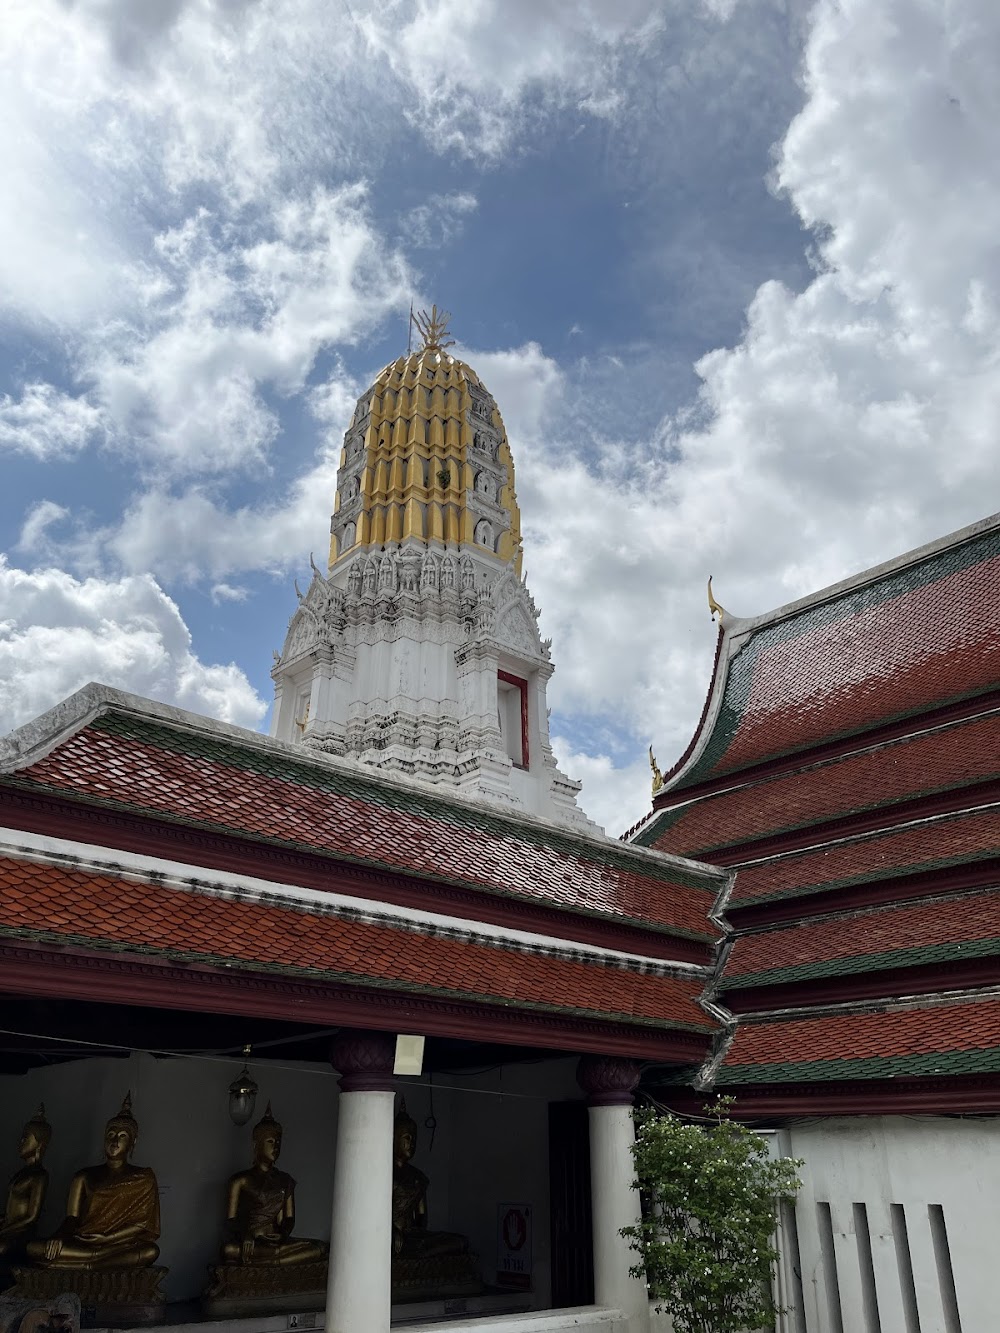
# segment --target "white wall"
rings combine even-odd
[[[996,1305],[996,1276],[1000,1195],[1000,1118],[874,1117],[810,1121],[781,1132],[781,1149],[788,1155],[804,1158],[803,1185],[795,1210],[801,1265],[805,1330],[809,1333],[919,1333],[986,1333],[1000,1326]],[[943,1227],[950,1255],[958,1314],[950,1306],[941,1241]],[[790,1321],[787,1328],[800,1329],[803,1323]]]
[[[261,1091],[251,1124],[237,1129],[228,1116],[228,1086],[243,1062],[162,1059],[136,1053],[126,1059],[77,1060],[0,1079],[0,1180],[18,1168],[16,1149],[21,1127],[42,1100],[54,1134],[46,1159],[50,1179],[41,1232],[49,1235],[63,1218],[69,1180],[76,1170],[101,1161],[104,1125],[130,1089],[141,1135],[132,1161],[156,1171],[161,1203],[161,1263],[170,1269],[165,1287],[172,1302],[196,1297],[206,1285],[206,1266],[214,1261],[221,1241],[227,1177],[252,1162],[251,1129],[270,1099],[284,1133],[280,1166],[296,1179],[296,1234],[329,1239],[338,1086],[330,1066],[301,1064],[276,1070],[269,1061],[252,1064]]]

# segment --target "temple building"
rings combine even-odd
[[[741,620],[718,608],[721,622],[714,675],[699,728],[685,754],[654,793],[654,811],[630,836],[629,842],[727,868],[731,877],[712,912],[726,932],[705,1002],[724,1024],[702,1066],[662,1079],[662,1099],[679,1110],[696,1110],[709,1090],[734,1095],[740,1116],[776,1128],[781,1150],[806,1162],[802,1195],[785,1219],[784,1298],[796,1308],[788,1333],[871,1329],[979,1333],[996,1325],[991,1279],[1000,1181],[997,1114],[1000,1108],[1000,524],[999,515],[767,615]]]
[[[25,1303],[73,1295],[90,1327],[212,1324],[230,1333],[325,1327],[328,1333],[476,1331],[666,1333],[619,1231],[638,1216],[630,1153],[635,1098],[696,1115],[716,1090],[735,1094],[737,1113],[767,1133],[772,1151],[805,1158],[803,1194],[779,1219],[781,1333],[980,1333],[994,1325],[988,1281],[1000,1177],[995,1148],[1000,1100],[999,895],[1000,515],[771,614],[740,620],[722,611],[714,678],[693,743],[665,779],[655,768],[652,808],[622,841],[609,839],[587,819],[548,745],[546,687],[553,666],[524,580],[512,454],[497,406],[473,370],[453,356],[436,309],[422,321],[423,344],[380,372],[347,425],[325,572],[315,566],[274,666],[276,702],[270,737],[92,684],[0,741],[0,1145],[11,1174],[0,1219],[0,1288]]]

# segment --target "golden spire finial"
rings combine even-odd
[[[712,586],[712,576],[709,576],[708,583],[708,602],[711,615],[714,620],[717,614],[720,627],[724,624],[725,610],[717,601],[714,596]]]
[[[652,773],[652,793],[654,797],[662,788],[664,784],[664,780],[655,758],[651,743],[649,749],[649,761]]]
[[[422,351],[441,350],[455,344],[455,339],[446,338],[449,332],[448,323],[451,317],[450,312],[442,310],[439,314],[438,307],[434,304],[429,314],[425,309],[412,314],[412,320],[423,339]]]

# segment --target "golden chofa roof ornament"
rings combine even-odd
[[[650,743],[648,754],[652,777],[652,794],[654,798],[664,785],[664,779],[656,761],[651,743]]]
[[[455,345],[455,340],[448,337],[449,331],[448,326],[451,316],[450,311],[439,311],[435,303],[430,312],[423,310],[411,314],[412,321],[423,340],[421,351],[443,350],[448,347]]]
[[[717,601],[714,596],[712,586],[712,576],[709,576],[707,588],[708,602],[711,616],[713,620],[718,616],[718,623],[720,627],[724,625],[724,618],[727,614],[724,608]]]

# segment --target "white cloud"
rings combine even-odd
[[[287,494],[275,502],[229,508],[203,489],[193,487],[176,494],[156,488],[143,492],[126,510],[119,525],[100,534],[103,546],[128,570],[158,569],[161,578],[196,583],[206,578],[220,582],[233,575],[252,571],[285,572],[304,563],[311,551],[322,568],[327,558],[325,540],[334,498],[340,443],[322,451],[315,465],[293,481]]]
[[[558,363],[544,352],[537,342],[529,342],[520,347],[490,352],[458,347],[454,351],[472,366],[497,401],[509,437],[514,441],[523,440],[533,442],[539,438],[545,428],[559,417],[565,389],[565,375]],[[522,456],[515,446],[515,467]]]
[[[6,394],[0,397],[0,448],[31,455],[40,461],[49,461],[74,455],[105,433],[105,421],[102,412],[84,397],[75,397],[60,391],[50,384],[36,382],[25,385],[18,399]]]
[[[755,614],[948,531],[995,508],[1000,474],[1000,272],[995,239],[1000,229],[1000,89],[991,71],[1000,35],[1000,12],[880,0],[879,4],[826,2],[817,6],[807,51],[805,108],[790,128],[776,160],[775,184],[816,232],[820,269],[798,295],[775,281],[761,286],[748,310],[746,334],[737,346],[712,352],[697,364],[703,391],[689,413],[667,421],[644,449],[629,439],[590,439],[584,449],[551,419],[517,449],[530,578],[554,644],[557,667],[550,694],[558,707],[617,716],[641,742],[653,737],[662,767],[668,768],[690,738],[708,685],[714,637],[703,588],[713,572],[717,597],[736,614]],[[562,396],[587,418],[587,378],[569,372]]]
[[[211,590],[212,600],[216,605],[227,602],[243,602],[247,600],[249,594],[245,588],[221,582],[214,585]]]
[[[594,755],[581,750],[565,737],[553,736],[553,746],[560,769],[583,784],[577,804],[612,837],[619,836],[645,813],[650,801],[651,773],[648,761],[644,758],[624,766],[616,766],[607,754]]]
[[[191,637],[177,607],[148,574],[112,581],[97,579],[79,581],[59,570],[26,571],[12,567],[0,556],[0,730],[7,730],[33,717],[92,679],[239,725],[256,727],[267,709],[238,666],[203,664],[191,650]]]
[[[30,508],[23,523],[16,549],[35,555],[47,554],[53,549],[49,531],[51,527],[70,518],[70,510],[66,507],[44,498]]]
[[[464,218],[478,207],[476,196],[468,192],[456,192],[434,198],[431,202],[416,206],[407,212],[402,221],[402,233],[408,244],[418,248],[432,248],[445,245],[457,237],[464,226]]]
[[[75,396],[44,382],[29,385],[20,400],[3,400],[0,444],[51,457],[108,438],[149,472],[179,476],[262,467],[279,427],[274,398],[299,393],[320,349],[369,335],[390,309],[404,309],[413,284],[401,255],[385,243],[371,218],[361,171],[375,163],[370,144],[379,116],[354,117],[346,83],[357,97],[377,71],[349,58],[363,47],[352,23],[335,23],[324,4],[171,1],[146,16],[115,0],[13,0],[5,13],[5,41],[0,52],[0,172],[8,188],[0,222],[0,289],[10,320],[32,329],[66,362],[66,377],[87,393]]]
[[[627,61],[628,47],[648,40],[663,22],[663,6],[651,0],[622,0],[613,6],[596,3],[567,5],[561,0],[420,0],[391,0],[385,4],[359,7],[355,14],[373,52],[383,58],[414,95],[406,112],[434,146],[472,154],[499,155],[531,121],[531,97],[553,105],[574,105],[597,116],[615,113],[622,99],[611,93]]]
[[[158,237],[164,285],[151,296],[143,327],[115,326],[84,353],[101,397],[122,438],[145,455],[147,468],[180,476],[261,466],[279,430],[278,417],[262,396],[266,388],[286,396],[300,391],[322,347],[350,344],[392,309],[403,305],[410,285],[402,257],[384,250],[369,220],[365,188],[351,185],[339,190],[317,188],[309,197],[284,200],[267,223],[259,220],[252,236],[241,239],[202,210],[178,229]]]

